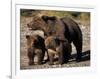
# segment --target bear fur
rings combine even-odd
[[[55,16],[50,16],[42,15],[44,16],[39,17],[41,16],[37,16],[33,17],[33,20],[29,23],[27,24],[28,28],[31,28],[33,30],[40,30],[44,31],[44,35],[48,37],[48,36],[53,35],[56,37],[57,37],[61,40],[65,40],[67,39],[69,43],[73,43],[76,49],[77,53],[77,55],[76,60],[79,61],[81,60],[82,56],[82,42],[83,38],[82,37],[82,33],[81,29],[80,29],[78,24],[73,20],[70,18],[66,17],[62,18],[58,18]]]
[[[61,64],[62,64],[68,61],[70,57],[71,51],[71,46],[69,42],[67,41],[69,40],[63,40],[65,41],[58,39],[60,38],[58,38],[54,36],[48,36],[45,40],[45,45],[48,52],[49,59],[50,61],[50,65],[51,65],[55,64],[53,63],[54,59],[54,56],[57,55],[58,55],[58,63]]]
[[[26,35],[27,43],[27,54],[29,61],[29,65],[33,65],[34,64],[34,60],[35,54],[38,58],[38,62],[36,63],[41,64],[42,64],[44,58],[45,52],[45,48],[44,39],[40,36],[36,35],[32,36],[34,35]]]

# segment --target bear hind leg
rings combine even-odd
[[[75,41],[73,42],[76,48],[77,54],[76,61],[79,62],[82,60],[82,41]]]

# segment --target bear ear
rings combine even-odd
[[[52,16],[48,18],[50,19],[48,20],[56,20],[56,16]]]
[[[26,39],[29,39],[31,37],[28,35],[26,35]]]
[[[45,15],[44,15],[40,17],[45,21],[46,22],[47,22],[49,17]]]

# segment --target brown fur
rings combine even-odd
[[[42,64],[42,62],[44,58],[45,52],[45,48],[44,39],[42,37],[38,36],[36,36],[26,35],[27,43],[27,53],[28,51],[27,55],[29,59],[29,65],[35,64],[34,63],[34,58],[36,54],[38,58],[38,64]]]
[[[32,29],[33,30],[43,30],[45,34],[45,36],[47,36],[54,35],[54,36],[59,38],[61,40],[66,40],[67,39],[69,43],[72,43],[72,41],[77,51],[77,55],[76,60],[79,61],[81,60],[82,54],[82,32],[77,23],[73,20],[67,17],[63,18],[58,18],[53,16],[53,17],[48,16],[44,16],[40,17],[41,16],[35,16],[37,17],[33,17],[33,21],[31,21],[28,25],[28,27]]]
[[[58,56],[58,63],[61,64],[62,64],[68,61],[70,57],[71,51],[71,46],[69,42],[68,44],[68,40],[63,41],[58,39],[59,38],[57,38],[53,36],[48,36],[45,40],[45,45],[48,52],[49,57],[51,66],[53,63],[55,54],[59,55]]]

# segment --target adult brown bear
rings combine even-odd
[[[51,16],[47,16],[43,15],[45,16],[37,16],[33,17],[33,20],[29,23],[27,24],[28,28],[31,28],[33,30],[43,30],[45,35],[45,36],[54,35],[54,36],[60,38],[58,39],[65,40],[67,38],[69,42],[70,43],[74,42],[73,43],[77,51],[77,54],[76,61],[80,61],[82,57],[82,32],[77,23],[71,19],[67,17],[62,18],[58,18],[54,16],[50,17]]]

